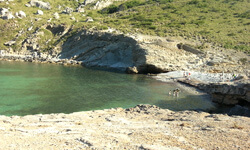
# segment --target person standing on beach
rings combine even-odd
[[[189,71],[188,76],[188,80],[190,80],[191,74]]]

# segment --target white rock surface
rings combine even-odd
[[[44,14],[42,10],[37,10],[37,15],[43,15]]]
[[[21,19],[25,17],[26,17],[26,16],[25,12],[21,11],[15,13],[16,17],[20,18]]]
[[[43,9],[51,9],[50,3],[49,2],[45,2],[36,0],[31,0],[30,3],[31,6],[33,6]]]

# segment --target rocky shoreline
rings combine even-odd
[[[153,76],[154,79],[159,80],[165,82],[171,82],[176,81],[180,83],[186,84],[201,90],[211,95],[211,100],[216,103],[223,105],[234,106],[232,109],[235,112],[229,111],[231,112],[227,112],[232,115],[235,114],[239,115],[248,116],[250,117],[250,81],[248,77],[243,75],[239,74],[235,77],[234,78],[233,73],[204,73],[192,71],[189,71],[190,75],[189,77],[185,77],[182,75],[186,73],[186,71],[174,71],[172,72],[159,74],[155,76]]]
[[[16,61],[25,62],[42,63],[49,63],[63,65],[82,65],[82,61],[80,61],[69,59],[62,59],[55,57],[52,56],[47,54],[39,54],[39,55],[36,53],[21,54],[13,53],[6,53],[2,55],[0,55],[0,60],[7,61]]]
[[[249,150],[250,117],[230,116],[219,114],[210,114],[205,112],[187,111],[176,112],[149,105],[139,105],[135,107],[126,109],[120,108],[93,111],[79,112],[68,114],[31,115],[22,117],[18,116],[6,117],[8,116],[0,116],[0,137],[1,149],[89,149],[122,149],[163,150],[202,149],[216,149]]]

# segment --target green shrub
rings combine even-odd
[[[233,47],[237,50],[246,51],[250,52],[250,46],[246,45],[237,45]]]
[[[240,14],[239,13],[237,17],[243,18],[250,19],[250,11],[246,11],[245,13]]]
[[[234,33],[230,33],[226,35],[230,36],[236,36],[236,34]]]
[[[173,0],[152,0],[161,4],[165,4],[173,2]]]
[[[246,64],[247,62],[247,58],[240,58],[239,60],[242,64]]]
[[[199,1],[197,0],[193,0],[187,3],[187,4],[191,5],[195,5],[199,4]]]
[[[156,28],[157,27],[152,25],[148,27],[150,29],[155,30]]]
[[[141,5],[143,4],[139,1],[137,0],[133,0],[131,1],[125,2],[124,4],[128,9],[134,7]]]

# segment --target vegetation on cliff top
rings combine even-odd
[[[52,8],[51,10],[43,10],[45,15],[39,16],[35,14],[39,8],[35,7],[27,7],[25,6],[30,0],[18,0],[15,2],[10,2],[10,4],[0,3],[0,8],[10,8],[10,10],[16,12],[20,10],[24,11],[28,17],[22,19],[6,20],[0,19],[0,48],[7,48],[2,44],[13,39],[14,39],[21,42],[35,31],[39,27],[47,23],[49,18],[53,18],[53,13],[58,12],[60,16],[60,19],[52,19],[50,23],[57,24],[63,24],[69,26],[73,24],[74,28],[71,32],[73,33],[77,30],[84,28],[92,28],[94,27],[100,30],[107,29],[110,27],[121,31],[125,33],[141,33],[150,35],[167,36],[181,36],[190,39],[195,39],[205,43],[209,42],[225,48],[246,51],[248,54],[250,50],[250,36],[249,32],[250,18],[250,0],[132,0],[115,2],[111,5],[100,10],[93,10],[93,3],[85,6],[85,13],[73,12],[70,14],[72,15],[60,13],[67,7],[73,8],[75,10],[83,1],[78,2],[74,1],[46,0],[45,1],[50,3]],[[58,35],[48,34],[48,36],[40,41],[44,42],[49,40],[52,45],[56,42],[52,40]],[[16,35],[22,29],[26,32],[16,39],[15,39]],[[87,17],[92,17],[95,22],[85,22]],[[32,30],[28,31],[27,30],[30,26],[34,26]],[[74,17],[76,20],[69,18]],[[59,4],[62,8],[58,8]],[[42,18],[39,20],[35,18]]]

